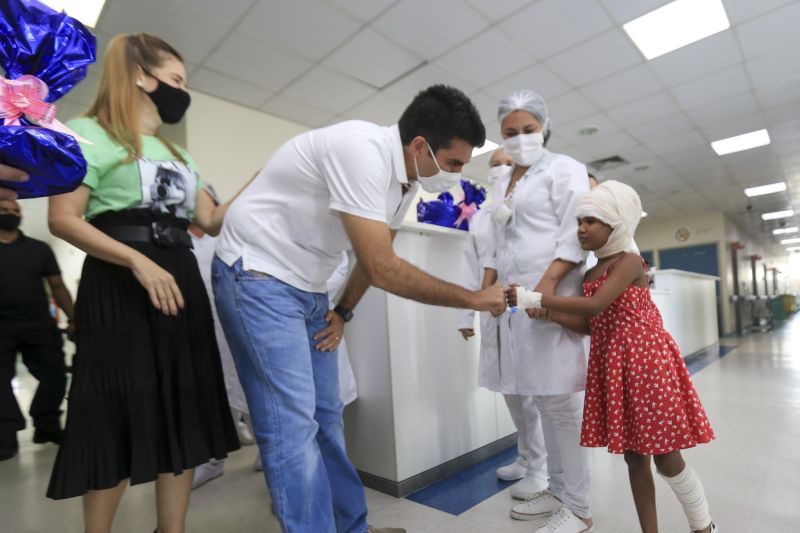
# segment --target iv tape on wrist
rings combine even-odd
[[[527,290],[522,287],[516,287],[517,307],[525,309],[540,309],[541,307],[542,293]]]

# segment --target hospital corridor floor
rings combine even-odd
[[[800,315],[769,332],[721,339],[720,346],[687,360],[696,386],[717,435],[716,441],[687,452],[684,456],[703,480],[713,516],[721,533],[779,533],[800,531]],[[376,526],[405,527],[409,533],[533,532],[540,523],[513,521],[508,515],[513,502],[508,484],[498,485],[494,479],[476,475],[475,479],[461,479],[459,483],[442,482],[426,490],[425,497],[398,499],[367,489],[370,523]],[[19,434],[20,454],[0,463],[0,531],[4,533],[82,532],[80,500],[51,501],[44,497],[57,447],[32,443],[33,430],[30,426]],[[225,475],[193,491],[186,530],[192,533],[280,533],[280,528],[272,513],[262,474],[252,470],[257,448],[247,445],[226,460]],[[623,458],[594,449],[593,484],[593,515],[596,533],[634,533],[639,531]],[[122,500],[112,531],[120,533],[150,533],[155,527],[154,484],[130,487]],[[664,482],[656,478],[660,531],[667,533],[686,533],[689,529],[678,502]],[[21,364],[14,390],[26,412],[36,383]],[[471,501],[460,502],[459,484],[469,484]]]

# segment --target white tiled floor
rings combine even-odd
[[[720,533],[779,533],[800,531],[800,316],[776,332],[757,334],[740,340],[738,349],[694,375],[694,380],[718,437],[716,441],[685,454],[703,481]],[[55,449],[52,445],[36,445],[31,442],[32,430],[20,433],[21,452],[16,458],[0,463],[0,533],[82,532],[81,507],[78,499],[56,502],[44,498]],[[187,529],[193,533],[279,532],[261,475],[251,471],[256,448],[246,447],[228,459],[225,475],[193,493]],[[512,502],[507,489],[457,517],[405,500],[399,500],[367,490],[371,524],[407,527],[408,533],[468,533],[534,531],[536,524],[512,521],[507,514]],[[594,515],[597,533],[631,533],[639,531],[627,481],[626,468],[621,458],[596,449],[593,481]],[[115,524],[116,533],[148,533],[154,529],[153,485],[130,488],[124,497]],[[657,481],[661,532],[684,533],[688,531],[681,509],[663,482]],[[27,407],[34,382],[25,374],[21,378],[19,396]]]

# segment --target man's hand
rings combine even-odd
[[[329,310],[324,318],[328,322],[328,326],[313,337],[314,341],[321,340],[315,347],[318,351],[329,352],[336,350],[343,337],[344,321],[340,315],[332,310]]]
[[[28,175],[23,171],[6,165],[0,164],[0,180],[9,181],[24,182],[29,179]],[[12,190],[0,187],[0,200],[15,199],[17,196],[16,192]]]
[[[472,328],[460,328],[459,331],[466,342],[471,336],[472,338],[475,334],[474,329]]]
[[[478,291],[474,291],[475,299],[475,303],[473,309],[477,311],[489,311],[495,317],[499,316],[505,312],[506,308],[506,299],[503,287],[499,283]]]

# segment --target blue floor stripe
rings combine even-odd
[[[496,469],[501,466],[509,464],[517,458],[517,446],[513,446],[465,470],[409,495],[408,499],[456,516],[462,513],[503,490],[514,483],[499,480],[496,476]]]
[[[498,467],[511,463],[517,456],[517,446],[513,446],[465,470],[409,495],[407,499],[433,508],[457,516],[515,483],[498,480],[495,472]],[[737,346],[727,346],[715,345],[688,356],[685,361],[690,373],[694,374],[730,353]]]

